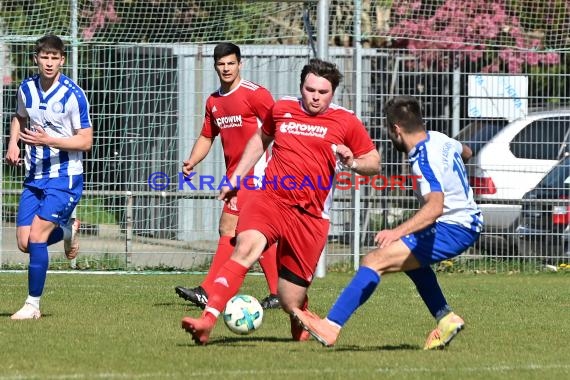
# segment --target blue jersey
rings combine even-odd
[[[444,206],[443,213],[436,221],[440,222],[460,225],[480,233],[483,223],[483,217],[473,197],[473,192],[469,184],[466,170],[461,157],[462,149],[461,143],[439,132],[429,131],[427,139],[419,143],[409,152],[408,157],[413,174],[419,177],[415,192],[421,204],[425,203],[423,196],[431,192],[444,192]]]
[[[39,125],[52,137],[72,137],[79,128],[91,128],[91,122],[89,114],[89,103],[82,89],[66,76],[61,73],[59,79],[48,91],[41,90],[39,74],[23,81],[18,90],[17,97],[17,107],[16,112],[20,116],[29,118],[31,129]],[[26,165],[26,179],[41,179],[73,176],[83,174],[82,151],[65,151],[45,146],[32,146],[26,145],[25,165]]]

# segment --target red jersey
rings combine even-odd
[[[265,172],[265,189],[283,202],[301,207],[314,216],[329,219],[329,215],[334,187],[333,180],[340,165],[332,146],[343,144],[350,148],[356,158],[376,149],[362,122],[350,111],[333,103],[324,114],[312,116],[305,112],[300,99],[291,97],[285,97],[275,103],[263,123],[262,129],[265,134],[274,137],[272,155]]]
[[[219,90],[211,94],[206,101],[205,116],[201,134],[209,139],[220,135],[226,167],[226,174],[229,179],[237,166],[248,141],[261,125],[269,110],[274,103],[274,99],[269,91],[260,85],[242,79],[237,87],[228,93],[222,94]],[[261,177],[267,161],[265,154],[248,174]]]

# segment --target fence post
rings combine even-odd
[[[328,27],[329,13],[329,4],[328,0],[319,0],[317,18],[318,25],[317,34],[317,47],[318,45],[317,53],[318,57],[324,60],[328,60],[329,53],[328,50],[328,39],[329,31]],[[314,275],[318,278],[321,278],[325,277],[326,271],[326,242]]]
[[[460,129],[461,105],[461,70],[457,61],[456,55],[454,52],[454,60],[453,58],[454,65],[452,79],[453,77],[452,88],[452,126],[451,137],[455,136],[459,133]]]
[[[77,82],[79,80],[78,75],[78,11],[78,0],[70,0],[71,14],[70,20],[71,40],[71,46],[72,52],[71,56],[72,70],[72,79]]]
[[[4,53],[4,48],[5,46],[3,42],[0,42],[0,120],[3,120],[3,100],[4,88],[3,90],[4,76],[9,74],[9,69],[4,67],[4,63],[8,61],[6,60]],[[0,174],[0,215],[3,215],[3,189],[2,185],[3,177],[3,170]],[[0,224],[0,248],[4,247],[3,246],[3,220]],[[0,152],[4,152],[3,148],[4,138],[0,139]],[[3,249],[0,249],[0,269],[2,266],[2,253]],[[0,24],[0,34],[4,33]]]
[[[353,57],[354,63],[354,79],[355,101],[354,111],[356,116],[361,119],[362,117],[362,59],[361,36],[361,0],[354,0],[354,36],[353,41],[355,52]],[[353,264],[354,270],[357,270],[359,265],[361,238],[360,240],[361,230],[361,192],[358,185],[353,186],[353,200],[354,204],[353,221],[354,226],[353,237],[351,240],[352,246]]]
[[[127,191],[126,194],[127,199],[126,202],[126,220],[125,243],[125,247],[126,261],[127,267],[131,265],[132,254],[133,218],[133,195],[131,191]]]

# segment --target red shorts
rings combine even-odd
[[[284,269],[311,284],[318,262],[327,240],[329,229],[329,220],[315,217],[299,207],[284,204],[269,195],[267,191],[257,190],[248,195],[248,201],[245,205],[238,220],[237,233],[248,230],[257,230],[265,236],[270,246],[277,242],[277,259],[279,271]]]

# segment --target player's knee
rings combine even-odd
[[[220,225],[219,232],[219,236],[227,236],[234,237],[235,235],[235,227],[231,228],[224,227]]]
[[[16,240],[17,246],[20,251],[24,253],[28,253],[28,244],[30,237],[30,227],[28,226],[22,226],[17,228],[16,235]]]
[[[361,266],[365,266],[369,268],[374,270],[380,274],[382,274],[385,270],[385,260],[383,260],[382,256],[381,256],[373,251],[366,255],[365,255],[361,261]]]
[[[254,264],[259,258],[263,252],[266,242],[261,239],[254,236],[238,236],[236,242],[236,246],[232,255],[232,259],[236,260],[243,265],[250,266]]]
[[[26,242],[20,241],[18,239],[17,245],[19,250],[24,253],[28,253],[28,245],[26,240]]]
[[[237,224],[237,216],[224,212],[223,212],[220,218],[219,224],[218,228],[220,236],[235,236],[235,232]]]

